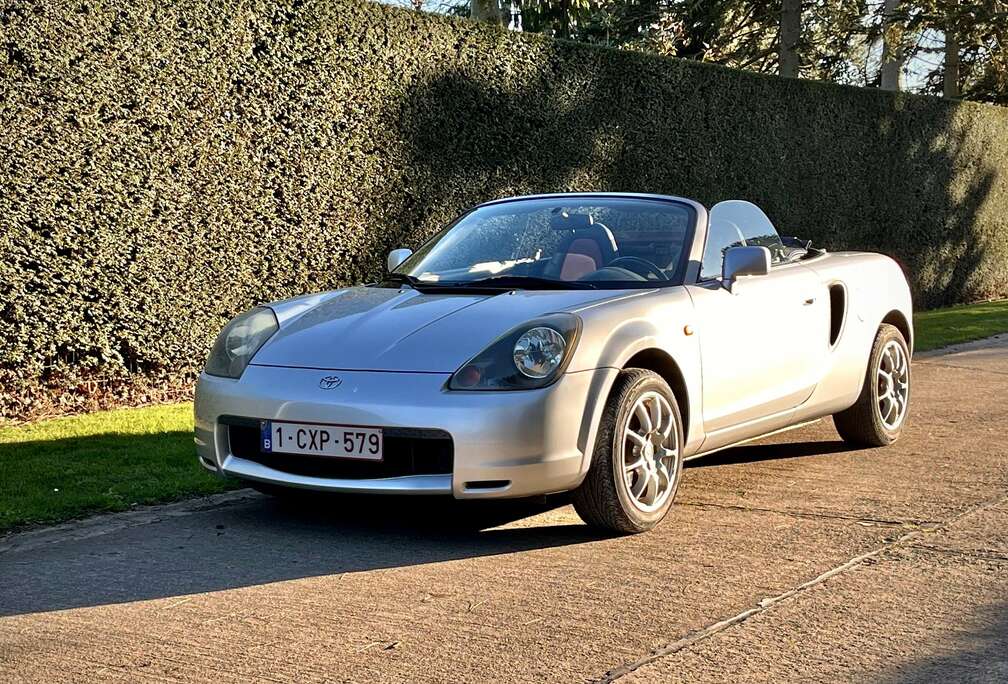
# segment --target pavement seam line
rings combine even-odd
[[[881,555],[890,549],[934,531],[948,527],[971,515],[982,512],[1008,501],[1008,494],[965,510],[942,522],[921,526],[894,539],[886,542],[878,548],[852,558],[844,563],[822,573],[814,578],[775,596],[763,599],[755,606],[712,624],[665,646],[654,650],[635,661],[623,664],[606,672],[602,677],[590,681],[596,684],[607,684],[623,677],[648,664],[683,650],[699,642],[726,630],[793,598],[806,591]]]

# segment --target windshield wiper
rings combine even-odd
[[[407,274],[396,272],[391,272],[380,281],[382,283],[393,283],[401,285],[406,285],[414,289],[418,289],[416,285],[423,285],[423,283],[416,278]]]
[[[451,283],[451,285],[459,287],[505,289],[550,290],[587,289],[598,289],[593,283],[581,281],[565,281],[554,279],[531,276],[500,275],[469,281]]]

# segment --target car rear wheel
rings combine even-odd
[[[908,412],[910,396],[910,356],[906,341],[897,327],[884,323],[877,332],[860,396],[854,406],[834,415],[834,423],[839,434],[846,442],[859,446],[875,447],[889,445],[899,438]]]
[[[682,422],[675,396],[666,382],[656,373],[640,369],[630,369],[620,373],[604,410],[589,471],[584,481],[573,493],[573,505],[583,520],[593,527],[625,534],[647,531],[660,522],[668,512],[675,497],[682,471]]]

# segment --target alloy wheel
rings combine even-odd
[[[675,417],[667,399],[658,392],[650,391],[637,398],[622,427],[622,440],[620,452],[620,465],[627,494],[635,507],[644,512],[652,512],[661,508],[675,489],[680,457],[679,438]]]
[[[906,353],[901,345],[895,340],[890,340],[885,346],[880,356],[877,374],[878,408],[882,423],[889,430],[896,430],[904,420],[907,410],[909,391],[909,365]]]

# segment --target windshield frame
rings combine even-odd
[[[692,252],[695,244],[700,216],[696,204],[688,200],[671,196],[629,193],[559,193],[553,194],[521,196],[486,202],[469,208],[417,248],[414,253],[390,272],[408,275],[407,270],[415,264],[420,255],[424,255],[466,218],[483,208],[506,204],[554,200],[571,203],[578,202],[589,204],[596,200],[627,200],[636,202],[673,204],[688,212],[688,221],[683,240],[683,245],[675,270],[668,280],[627,281],[605,280],[591,281],[592,289],[607,290],[642,290],[682,286],[686,284]],[[480,285],[478,281],[421,281],[422,288],[433,290],[469,288],[482,289],[493,286]],[[565,281],[557,279],[555,289],[571,291],[585,289],[577,284],[582,281]],[[523,289],[518,286],[511,286],[504,289]],[[566,283],[571,283],[570,288],[561,287]]]

